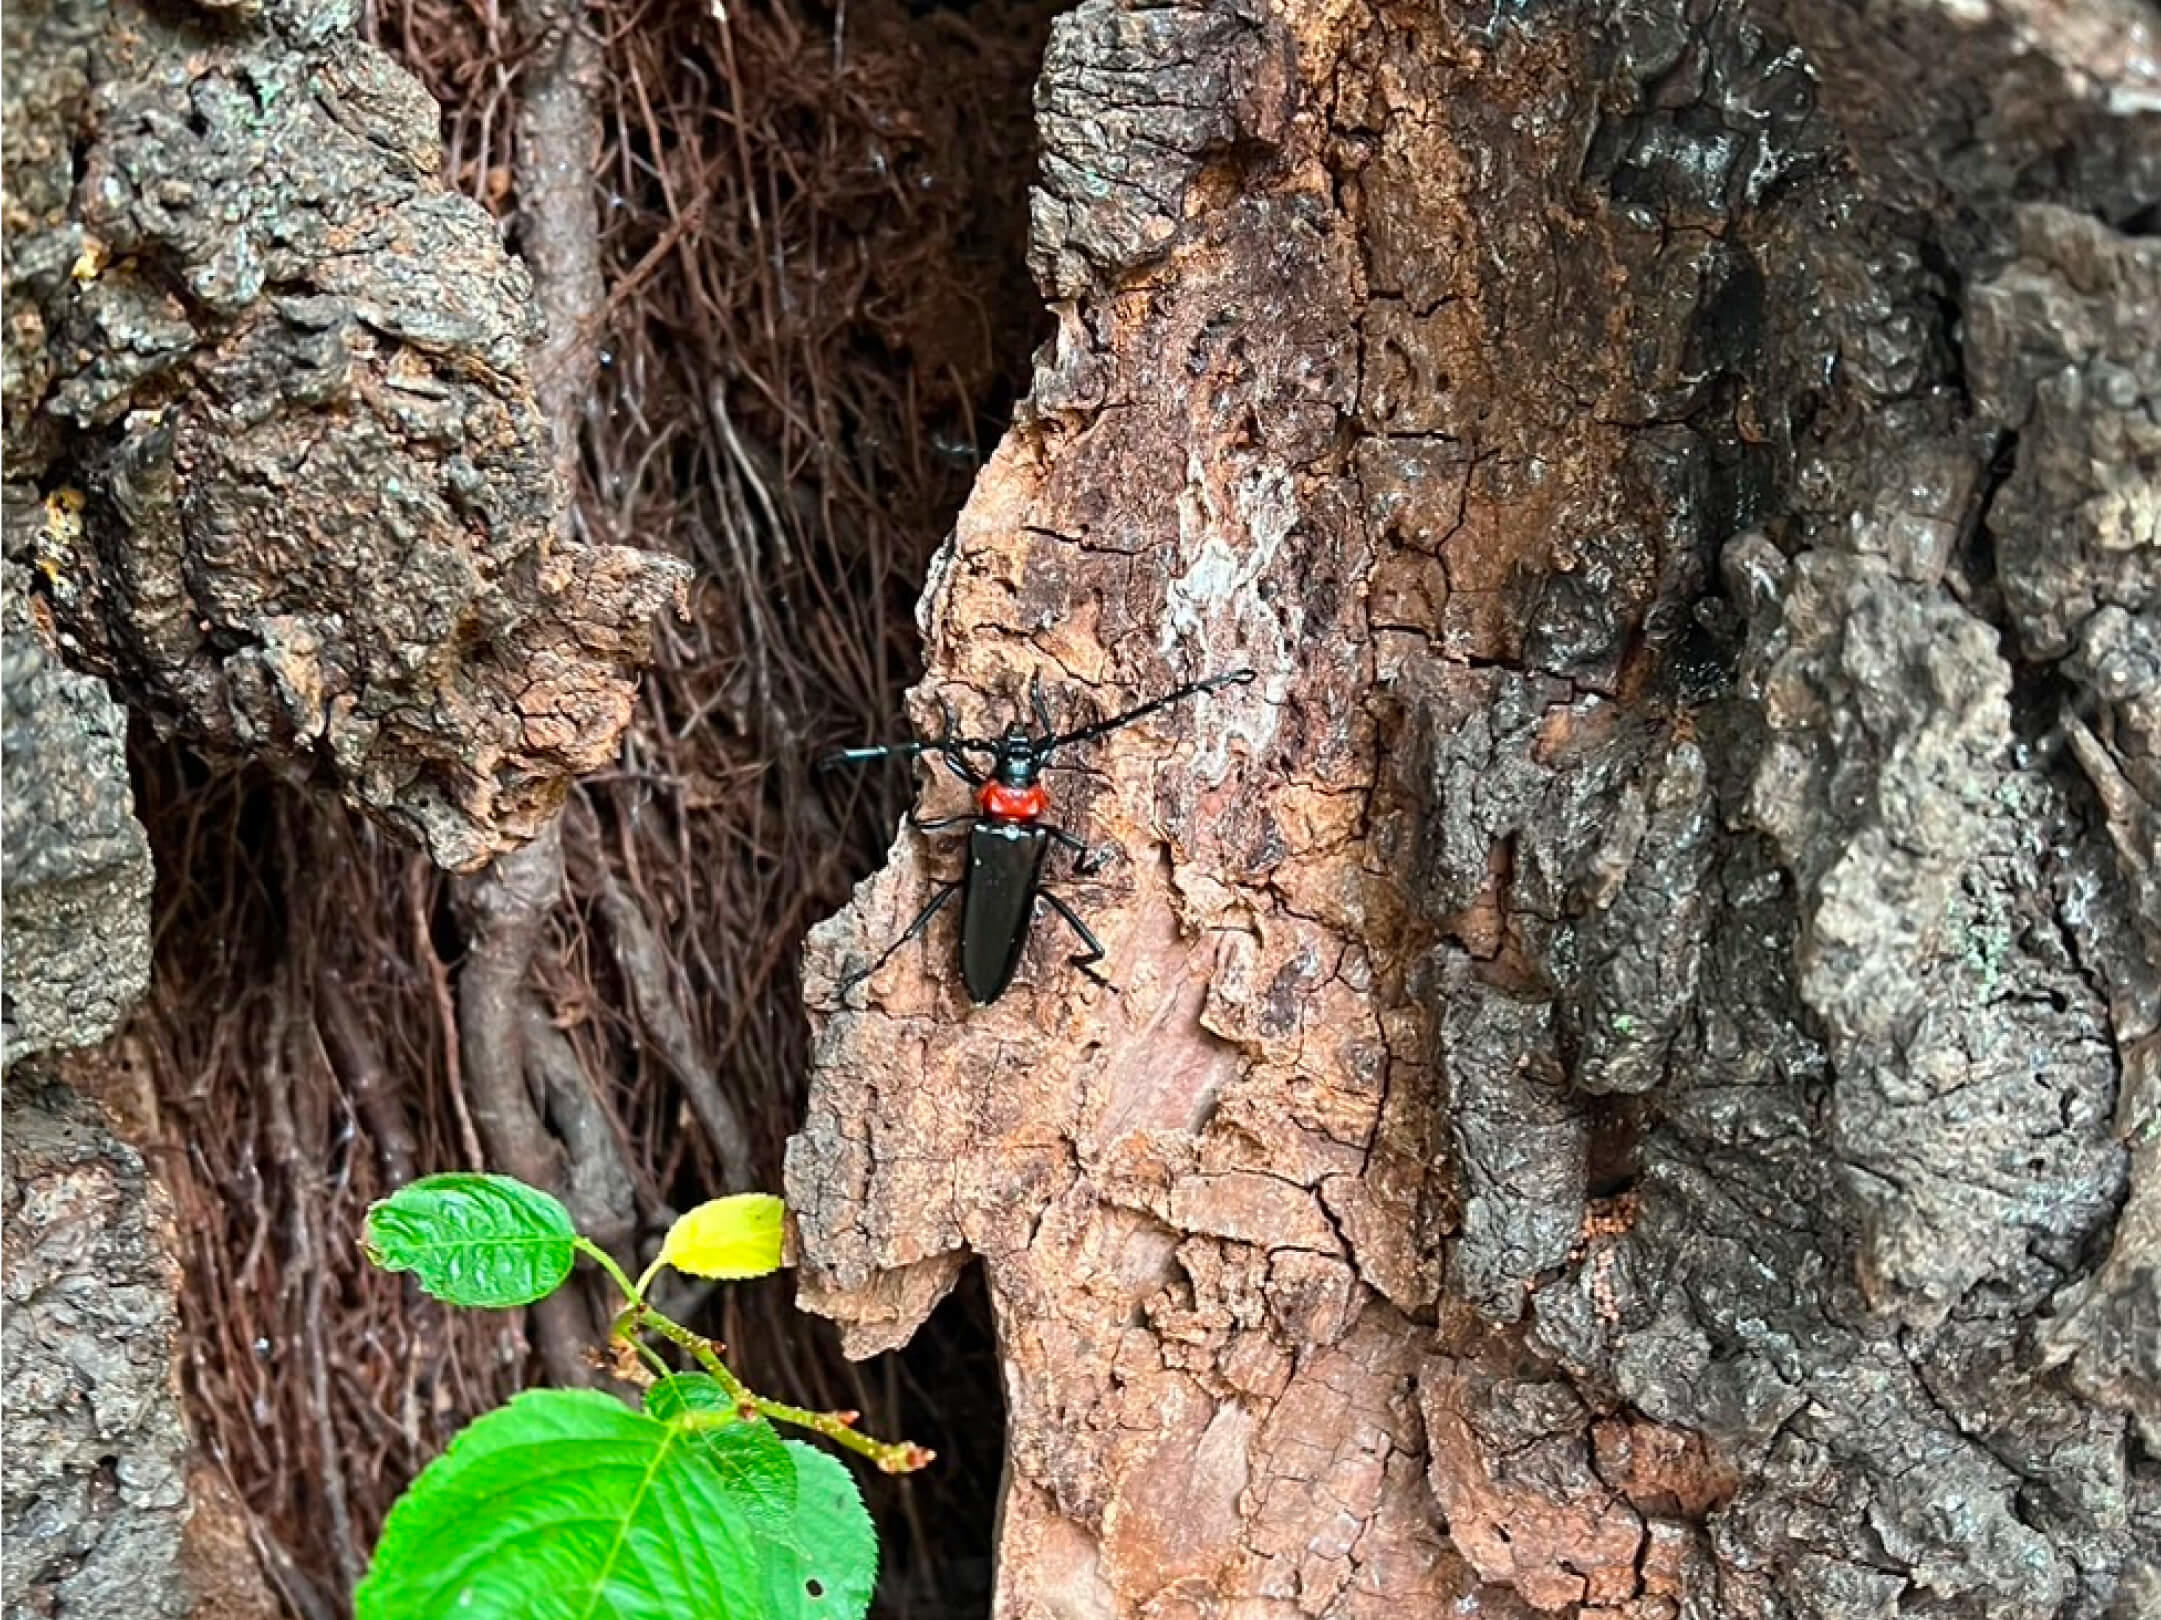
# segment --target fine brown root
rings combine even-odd
[[[160,869],[154,1000],[131,1034],[159,1097],[151,1150],[174,1191],[186,1250],[184,1384],[197,1434],[242,1501],[262,1560],[295,1615],[337,1615],[395,1496],[468,1420],[538,1378],[592,1377],[575,1354],[601,1325],[586,1294],[561,1296],[582,1319],[446,1311],[365,1263],[356,1243],[367,1204],[420,1173],[486,1167],[551,1184],[618,1254],[648,1257],[674,1211],[723,1191],[779,1187],[781,1147],[799,1117],[807,1044],[796,969],[802,934],[883,857],[909,785],[902,772],[819,780],[806,763],[829,747],[900,730],[900,693],[918,672],[913,606],[927,566],[1018,391],[1042,307],[1022,265],[1032,150],[1028,94],[1053,6],[1018,0],[916,16],[902,0],[853,1],[841,21],[798,0],[714,9],[706,0],[465,6],[446,0],[376,0],[368,24],[443,103],[447,170],[532,259],[551,334],[535,383],[558,421],[581,536],[669,550],[699,567],[688,621],[668,622],[617,765],[574,790],[554,857],[543,847],[460,883],[343,811],[253,772],[213,773],[177,749],[137,738],[138,782]],[[905,1482],[865,1478],[893,1577],[880,1612],[946,1614],[983,1602],[988,1570],[946,1553],[954,1522],[984,1520],[999,1466],[997,1393],[981,1287],[968,1286],[925,1330],[922,1363],[847,1364],[784,1277],[713,1293],[704,1322],[762,1389],[936,1445],[940,1466]]]
[[[448,1051],[427,972],[414,960],[402,916],[411,873],[432,895],[437,884],[422,858],[387,843],[378,831],[253,773],[210,773],[176,749],[139,745],[140,785],[159,861],[158,966],[150,1005],[127,1039],[156,1084],[160,1115],[147,1148],[172,1194],[184,1249],[182,1382],[199,1441],[241,1498],[266,1572],[297,1615],[338,1614],[396,1489],[444,1446],[465,1419],[517,1390],[526,1356],[514,1317],[446,1312],[364,1262],[356,1240],[364,1210],[415,1166],[440,1169],[464,1163],[454,1111],[440,1104]]]

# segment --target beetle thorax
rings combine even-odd
[[[977,793],[978,808],[983,816],[993,820],[1011,822],[1032,822],[1041,819],[1049,810],[1049,795],[1040,782],[1030,779],[1018,784],[1006,779],[1002,771],[1000,777],[984,783]]]

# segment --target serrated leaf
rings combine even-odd
[[[668,1231],[659,1260],[687,1274],[714,1279],[745,1279],[764,1275],[780,1267],[783,1249],[783,1200],[766,1194],[739,1194],[708,1201],[683,1214]]]
[[[429,1176],[413,1182],[369,1208],[362,1244],[371,1262],[388,1271],[411,1271],[427,1294],[457,1306],[507,1309],[548,1296],[571,1273],[577,1232],[569,1212],[555,1198],[510,1177],[461,1173]]]
[[[795,1462],[795,1512],[788,1535],[768,1552],[769,1614],[776,1620],[860,1620],[868,1608],[877,1575],[877,1534],[851,1473],[834,1457],[803,1442],[789,1441],[783,1445]]]
[[[709,1419],[738,1417],[737,1404],[718,1380],[705,1373],[675,1373],[658,1377],[644,1393],[644,1407],[648,1414],[665,1421],[682,1419],[691,1414],[700,1414]]]
[[[785,1539],[793,1520],[796,1496],[796,1463],[768,1422],[761,1418],[741,1419],[735,1400],[718,1381],[705,1373],[681,1373],[661,1377],[645,1392],[645,1411],[662,1421],[680,1423],[702,1435],[729,1433],[731,1444],[710,1449],[707,1461],[721,1474],[728,1489],[739,1499],[761,1539]]]
[[[762,1423],[707,1430],[630,1411],[598,1391],[531,1391],[469,1425],[394,1506],[368,1573],[355,1591],[355,1620],[768,1620],[774,1565],[788,1544],[761,1533],[728,1466],[770,1446],[785,1465],[796,1461]]]

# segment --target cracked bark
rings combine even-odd
[[[1076,758],[1063,818],[1127,857],[1071,891],[1107,945],[1118,994],[1092,987],[1040,941],[1004,1001],[967,1007],[943,922],[842,1005],[833,986],[903,927],[954,858],[912,832],[807,955],[818,1051],[808,1118],[788,1160],[806,1299],[864,1353],[904,1340],[971,1260],[986,1267],[1005,1356],[1010,1434],[997,1601],[1002,1616],[1508,1614],[1661,1617],[2130,1616],[2151,1600],[2161,1555],[2154,1183],[2161,569],[2154,491],[2161,133],[2152,14],[2128,2],[1830,5],[1136,7],[1086,0],[1057,27],[1037,100],[1044,159],[1032,248],[1059,332],[928,583],[922,724],[949,700],[972,734],[1004,725],[1036,672],[1100,710],[1186,677],[1250,663],[1262,676]],[[954,791],[926,771],[926,816]]]

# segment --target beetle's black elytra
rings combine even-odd
[[[1178,701],[1256,678],[1248,668],[1188,684],[1112,718],[1063,734],[1054,730],[1039,682],[1031,685],[1031,702],[1041,734],[1016,721],[996,740],[957,737],[951,711],[940,739],[843,750],[818,760],[819,769],[933,754],[976,790],[975,814],[911,822],[922,832],[968,825],[967,860],[961,876],[941,886],[906,930],[883,954],[839,984],[841,996],[876,972],[902,947],[922,934],[956,894],[962,896],[961,961],[963,983],[975,1004],[994,1002],[1009,987],[1026,945],[1038,901],[1051,907],[1086,946],[1071,962],[1087,971],[1104,958],[1104,948],[1070,906],[1042,886],[1042,868],[1052,842],[1075,851],[1077,872],[1091,870],[1091,851],[1082,840],[1046,821],[1051,800],[1039,776],[1056,750],[1106,735]],[[969,755],[989,756],[988,771],[978,770]]]

